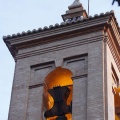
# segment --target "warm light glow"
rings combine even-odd
[[[47,120],[56,120],[57,116],[49,118],[45,119]]]
[[[73,86],[73,82],[71,78],[72,76],[72,72],[69,70],[64,68],[58,67],[56,69],[47,75],[44,81],[44,89],[43,98],[44,106],[46,110],[50,110],[53,106],[54,104],[54,100],[50,94],[48,92],[49,89],[53,89],[53,87],[62,86],[60,87],[66,86],[70,89],[70,93],[68,98],[66,102],[68,106],[69,104],[70,106],[72,99],[72,94]],[[69,114],[64,115],[67,117],[67,120],[72,120],[72,116],[73,115]],[[52,117],[45,119],[48,120],[56,120],[57,116],[53,117]]]
[[[55,70],[48,74],[46,78],[45,77],[45,81],[44,81],[47,88],[48,89],[52,89],[53,87],[60,86],[64,86],[73,85],[73,82],[71,78],[72,76],[72,72],[70,70],[63,68],[59,67],[58,66]]]
[[[70,114],[66,114],[67,120],[72,120],[72,115]]]
[[[114,88],[115,92],[115,96],[114,94],[115,100],[115,106],[116,108],[120,107],[120,88],[115,88],[117,87]]]
[[[115,93],[114,97],[115,107],[115,113],[117,108],[118,110],[120,107],[120,88],[116,88],[116,86],[114,89]],[[115,116],[115,120],[120,120],[120,118],[117,114],[116,112]]]
[[[114,88],[117,93],[120,93],[120,87],[118,88],[114,87],[116,88]]]
[[[120,120],[120,119],[116,114],[115,116],[115,120]]]
[[[66,114],[67,120],[72,120],[72,115],[70,114]],[[56,120],[57,116],[49,118],[45,119],[47,120]],[[118,118],[118,120],[119,120],[119,119]]]

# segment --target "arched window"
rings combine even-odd
[[[56,69],[47,75],[44,81],[44,87],[43,96],[44,112],[44,116],[46,120],[72,120],[72,98],[73,82],[71,78],[72,76],[72,72],[69,70],[64,68],[58,67]]]

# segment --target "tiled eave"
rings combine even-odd
[[[76,21],[74,20],[70,22],[63,22],[60,24],[51,25],[48,27],[45,26],[42,30],[42,28],[40,28],[37,30],[35,29],[31,31],[29,30],[26,32],[24,32],[11,35],[13,36],[7,35],[9,36],[4,36],[3,39],[11,53],[14,58],[15,58],[16,55],[19,48],[22,47],[38,44],[42,44],[48,42],[53,42],[54,40],[63,39],[66,37],[75,36],[73,35],[80,34],[87,34],[85,33],[98,30],[102,30],[109,25],[109,21],[113,18],[115,23],[117,27],[117,31],[120,33],[119,27],[115,17],[113,11],[110,12],[102,13],[99,15],[94,15],[94,17],[90,16],[88,18],[82,19],[77,19]]]
[[[112,11],[108,12],[104,13],[106,14],[102,13],[100,15],[96,14],[92,17],[92,16],[87,17],[89,18],[77,19],[76,21],[74,20],[70,22],[63,22],[60,24],[56,23],[55,25],[50,25],[49,27],[45,26],[44,28],[33,29],[32,31],[30,30],[26,31],[28,32],[23,31],[22,33],[13,34],[11,35],[3,36],[4,41],[5,40],[9,39],[16,38],[28,35],[32,34],[30,35],[32,35],[36,33],[40,33],[41,32],[50,30],[55,29],[59,27],[61,27],[69,25],[76,23],[82,22],[85,21],[94,19],[106,16],[113,15],[114,15],[114,12]],[[116,20],[116,24],[119,24],[117,22]],[[118,27],[119,29],[119,26]]]

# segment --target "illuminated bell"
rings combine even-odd
[[[44,116],[48,118],[49,117],[59,116],[57,117],[60,118],[58,117],[63,118],[65,118],[62,120],[66,120],[65,114],[71,113],[71,106],[66,104],[66,102],[69,96],[70,92],[70,90],[65,86],[63,87],[54,87],[53,89],[49,89],[48,91],[51,96],[52,96],[54,100],[54,104],[52,108],[51,109],[46,111],[44,115]]]
[[[60,86],[66,86],[73,85],[73,82],[71,78],[72,76],[72,72],[70,70],[63,68],[59,67],[58,66],[55,70],[48,74],[46,78],[45,77],[45,81],[44,81],[46,86],[47,86],[48,89],[52,89],[53,87]]]
[[[46,77],[44,81],[45,85],[44,83],[44,89],[43,98],[45,110],[44,117],[48,120],[48,119],[53,120],[68,120],[66,119],[71,118],[72,108],[72,96],[73,82],[71,78],[72,76],[72,72],[69,70],[64,68],[58,67],[54,70],[55,71],[50,72]]]

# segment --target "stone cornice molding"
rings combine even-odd
[[[105,31],[107,35],[107,43],[109,47],[113,57],[117,66],[119,71],[120,71],[120,34],[119,30],[118,25],[116,22],[116,18],[113,16],[111,16],[108,22],[108,26],[107,24]]]
[[[65,23],[65,22],[60,25],[57,25],[53,28],[46,28],[40,32],[36,32],[35,29],[33,32],[29,34],[25,34],[25,33],[21,35],[15,36],[14,34],[11,38],[10,36],[4,37],[3,38],[7,46],[15,60],[19,59],[25,56],[30,56],[30,54],[24,55],[17,54],[19,49],[25,48],[38,45],[45,44],[60,40],[68,39],[72,37],[75,37],[81,35],[98,31],[101,31],[102,33],[102,30],[106,31],[106,29],[109,34],[110,32],[109,37],[111,34],[112,38],[111,36],[112,39],[114,35],[115,42],[115,47],[116,45],[118,50],[119,49],[119,45],[118,43],[120,35],[119,29],[113,12],[108,12],[105,14],[100,14],[100,16],[96,15],[94,17],[88,16],[90,17],[86,19],[76,20],[78,21],[73,21],[70,23]],[[87,42],[85,42],[83,39],[83,43],[81,40],[81,44],[86,44],[87,43],[92,42],[92,41],[87,40]],[[55,50],[54,47],[52,48],[44,48],[46,49],[45,51],[52,50],[50,49]],[[34,56],[35,55],[42,52],[39,51],[43,51],[43,50],[38,51],[40,52],[35,52]],[[61,46],[61,48],[65,48],[62,45]],[[74,43],[73,43],[74,45],[76,44]],[[60,47],[60,46],[58,47],[59,49]],[[94,43],[94,38],[93,40]],[[98,40],[97,38],[96,41]],[[113,41],[114,43],[114,40],[112,40]],[[102,38],[101,40],[103,40]],[[31,55],[33,55],[32,53]]]
[[[78,46],[85,44],[88,44],[94,42],[100,41],[104,39],[103,35],[98,35],[100,36],[95,36],[90,38],[80,39],[79,40],[77,39],[76,41],[64,43],[64,44],[57,45],[45,48],[41,49],[40,47],[39,49],[30,51],[23,53],[20,54],[20,53],[16,55],[16,60],[19,59],[20,59],[32,56],[43,54],[50,52],[52,52],[65,49]]]
[[[87,19],[84,21],[79,23],[79,22],[69,25],[63,25],[63,26],[59,28],[53,29],[46,31],[45,31],[38,33],[24,36],[15,38],[12,38],[4,41],[12,43],[10,44],[12,45],[16,45],[24,43],[28,43],[32,41],[33,42],[37,40],[39,40],[39,42],[44,42],[41,40],[40,39],[54,36],[63,34],[67,34],[68,33],[69,35],[70,31],[72,34],[75,30],[75,32],[79,30],[80,31],[83,33],[84,32],[85,32],[84,35],[86,32],[85,33],[86,29],[90,31],[88,32],[92,31],[96,31],[98,29],[103,28],[109,18],[109,16],[105,16],[107,17],[104,17],[100,19],[87,20]]]

